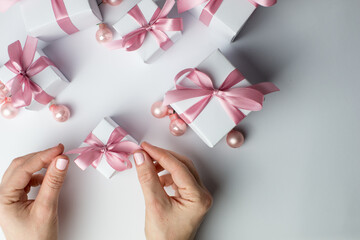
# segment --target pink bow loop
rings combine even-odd
[[[31,78],[45,69],[50,66],[55,66],[48,58],[43,56],[38,59],[34,62],[34,58],[37,46],[37,39],[29,36],[27,39],[23,49],[22,50],[21,44],[18,40],[8,46],[9,61],[5,65],[9,70],[16,74],[16,76],[10,80],[6,84],[10,91],[12,98],[13,105],[18,108],[27,106],[31,104],[32,99],[34,99],[38,102],[45,105],[49,103],[52,99],[54,98],[41,89],[41,87],[31,80]]]
[[[128,51],[134,51],[140,48],[143,44],[148,33],[151,33],[155,38],[163,50],[166,50],[173,45],[172,41],[164,31],[183,31],[183,23],[181,18],[169,19],[167,16],[175,4],[175,0],[167,0],[164,5],[162,9],[157,8],[149,22],[147,22],[138,5],[131,9],[128,13],[141,27],[125,35],[122,39],[113,41],[109,43],[105,44],[108,48],[113,49],[124,48]]]
[[[175,77],[176,89],[166,92],[164,100],[164,105],[169,105],[176,102],[198,97],[203,97],[179,116],[187,123],[192,123],[205,108],[212,98],[216,97],[236,125],[246,116],[238,109],[242,109],[252,111],[258,111],[262,109],[264,99],[264,95],[280,90],[273,84],[268,82],[254,85],[247,87],[233,87],[244,79],[243,75],[236,69],[229,74],[223,83],[218,89],[214,88],[211,78],[204,73],[196,69],[186,69],[182,71]],[[186,78],[188,78],[196,87],[186,87],[176,82],[184,75],[187,74]]]
[[[83,170],[84,170],[91,165],[96,168],[104,155],[109,165],[116,171],[122,171],[129,168],[133,167],[128,157],[140,148],[136,143],[129,141],[122,141],[127,134],[121,127],[117,127],[111,134],[106,144],[103,144],[94,134],[90,133],[84,142],[87,146],[75,149],[68,152],[65,154],[79,154],[79,156],[75,159],[75,163]]]

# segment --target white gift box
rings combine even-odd
[[[26,28],[30,36],[36,37],[44,41],[53,41],[68,35],[60,27],[57,22],[52,5],[51,0],[24,0],[21,6],[21,10]],[[97,24],[102,21],[102,16],[97,3],[96,0],[63,0],[69,17],[74,26],[81,31]]]
[[[151,63],[162,54],[165,52],[160,46],[155,37],[149,32],[146,37],[143,44],[136,52],[138,53],[145,63]],[[141,27],[137,21],[132,17],[128,14],[125,14],[119,21],[113,25],[114,29],[122,36],[123,36]],[[151,0],[142,0],[137,4],[144,16],[148,23],[150,21],[154,13],[158,7],[156,3]],[[164,31],[174,44],[178,40],[179,40],[182,35],[181,31]]]
[[[120,126],[109,117],[104,117],[100,122],[95,128],[92,132],[105,146],[107,143],[109,138],[116,127]],[[98,165],[96,169],[98,171],[107,178],[110,179],[117,171],[110,166],[107,161],[105,155],[103,155],[101,160]],[[130,141],[135,143],[138,144],[138,143],[132,136],[128,135],[127,135],[121,140],[124,141]],[[85,170],[81,165],[76,162],[76,159],[75,162],[82,170]],[[82,147],[88,146],[86,143],[83,143],[79,146]]]
[[[62,74],[58,68],[51,66],[49,66],[31,78],[31,80],[41,87],[46,93],[55,98],[58,94],[68,86],[69,82],[66,77]],[[6,83],[10,80],[17,76],[16,74],[8,69],[5,65],[0,67],[0,81]],[[40,103],[33,99],[30,105],[25,108],[31,110],[36,110],[36,111],[40,110],[46,106]],[[34,58],[34,62],[42,56],[46,56],[41,49],[37,49]]]
[[[256,7],[247,0],[224,0],[212,19],[209,26],[213,29],[219,34],[224,36],[229,42],[234,40],[247,20],[249,18],[256,8]],[[199,20],[202,11],[209,1],[203,4],[196,7],[188,11]]]
[[[205,108],[192,123],[188,124],[209,147],[213,147],[229,132],[233,129],[236,125],[225,110],[217,98],[213,97]],[[218,49],[195,68],[207,74],[211,78],[215,88],[219,88],[227,77],[235,68]],[[179,114],[181,114],[204,97],[203,96],[184,100],[171,104],[171,107]],[[177,81],[186,87],[194,86],[194,84],[187,79],[185,75]],[[233,86],[233,88],[240,87],[246,87],[252,85],[245,79]],[[251,111],[240,109],[247,116]]]

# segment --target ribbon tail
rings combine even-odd
[[[84,170],[90,166],[94,162],[100,162],[103,155],[102,153],[96,150],[92,150],[94,151],[88,151],[81,154],[77,157],[74,161],[78,166],[80,169]]]
[[[264,95],[274,92],[279,91],[281,90],[274,84],[270,82],[264,82],[262,83],[256,84],[248,87],[246,88],[254,89],[260,92]]]
[[[46,105],[50,103],[54,98],[54,97],[48,94],[39,86],[35,83],[31,81],[30,84],[31,92],[32,90],[34,100],[35,100],[40,103],[44,105]]]
[[[32,92],[29,80],[24,77],[20,75],[17,76],[18,79],[14,81],[14,82],[11,89],[11,93],[12,103],[15,108],[19,108],[28,106],[31,104],[32,98]]]
[[[180,117],[188,124],[192,123],[205,108],[209,102],[212,98],[212,95],[210,95],[205,97],[193,105],[188,109],[184,112],[180,114]]]
[[[132,165],[130,161],[129,162],[128,157],[126,154],[122,154],[110,152],[109,151],[106,155],[106,158],[109,165],[115,170],[119,172],[120,172],[132,167]]]
[[[219,100],[224,109],[236,125],[242,121],[246,116],[242,111],[237,108],[233,106],[223,99],[219,98]]]

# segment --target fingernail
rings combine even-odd
[[[134,154],[134,158],[137,165],[139,166],[143,164],[145,159],[144,160],[144,156],[143,153],[138,152]]]
[[[56,164],[56,168],[61,171],[65,170],[67,166],[69,161],[66,159],[57,159]]]

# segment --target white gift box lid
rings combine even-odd
[[[219,100],[215,97],[213,97],[205,108],[193,122],[188,124],[209,147],[214,147],[227,133],[233,129],[236,125],[222,106]],[[227,77],[235,68],[218,49],[197,66],[197,69],[207,74],[212,80],[215,88],[219,88],[223,82]],[[204,97],[196,97],[171,104],[171,107],[179,114],[184,112],[194,104]],[[187,78],[184,76],[178,80],[182,85],[189,86],[193,86]],[[235,87],[244,87],[252,85],[245,79],[234,86]],[[246,110],[245,110],[241,110],[246,116],[251,112]]]
[[[31,81],[32,81],[39,85],[45,92],[51,96],[55,97],[63,90],[68,86],[69,82],[66,77],[62,74],[58,68],[51,66],[49,66],[35,76],[31,77]],[[6,83],[17,75],[11,71],[4,65],[0,67],[0,81]],[[31,110],[39,110],[45,107],[46,105],[41,104],[34,100],[32,100],[31,104],[25,108]],[[41,49],[37,49],[34,58],[34,62],[42,56],[46,56]]]
[[[109,117],[104,117],[100,122],[93,130],[92,132],[104,145],[107,144],[108,140],[115,128],[119,127],[119,125]],[[107,178],[110,179],[117,171],[110,166],[106,160],[106,156],[103,156],[101,160],[96,169],[98,171]],[[128,135],[127,135],[121,140],[124,141],[130,141],[135,143],[138,144],[138,143],[132,136]],[[79,147],[84,147],[88,145],[86,143],[82,143]]]
[[[23,0],[21,6],[21,10],[25,25],[28,32],[31,36],[36,37],[44,41],[53,41],[68,35],[60,27],[58,24],[52,7],[51,0]],[[102,21],[102,16],[96,0],[63,0],[68,14],[72,22],[80,31],[95,25]]]
[[[160,55],[164,53],[164,50],[160,46],[154,36],[150,33],[148,33],[145,39],[143,44],[136,52],[138,53],[145,63],[150,63],[156,60]],[[132,17],[129,14],[125,14],[118,22],[113,25],[114,29],[122,36],[123,36],[139,28],[140,26],[138,22]],[[143,14],[145,18],[149,23],[154,13],[158,7],[156,3],[151,0],[142,0],[137,4]],[[181,31],[164,31],[172,41],[174,44],[182,35]]]

